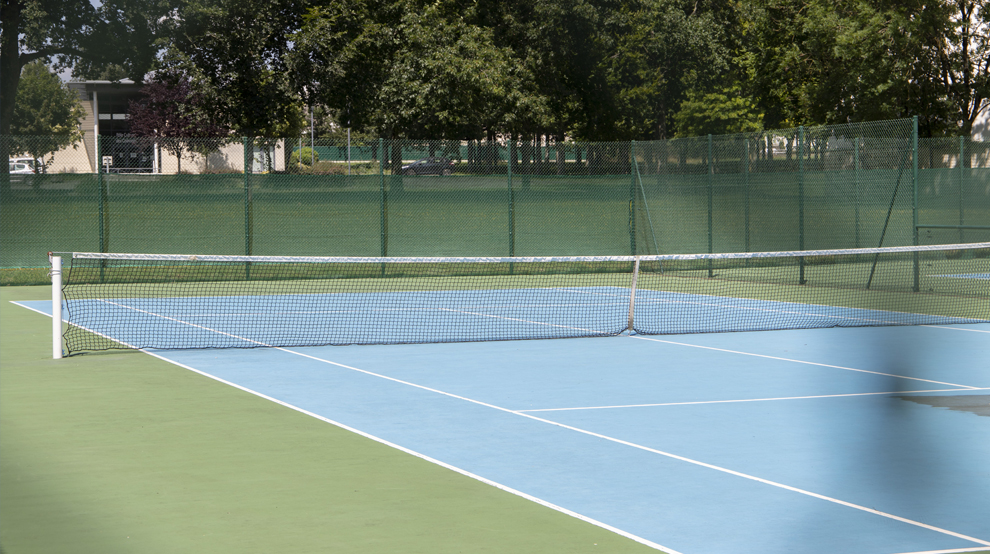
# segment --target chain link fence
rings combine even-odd
[[[53,149],[52,137],[1,137],[0,146],[10,157],[9,172],[0,175],[0,273],[3,284],[46,282],[47,251],[141,252],[145,253],[354,256],[498,256],[607,255],[822,249],[990,241],[990,145],[963,138],[918,139],[910,119],[884,122],[777,130],[762,133],[639,142],[595,143],[515,139],[468,141],[258,139],[242,138],[198,139],[103,137]],[[16,159],[36,159],[27,172]]]

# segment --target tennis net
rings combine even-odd
[[[917,247],[764,253],[595,257],[495,258],[344,258],[156,255],[69,253],[60,293],[67,326],[63,335],[66,352],[120,348],[183,349],[191,348],[272,347],[507,340],[607,336],[625,333],[666,334],[857,326],[981,323],[990,321],[990,243]]]

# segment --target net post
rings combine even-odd
[[[635,256],[633,271],[630,288],[630,296],[627,326],[627,331],[632,332],[634,331],[634,322],[635,300],[640,262],[640,256]]]
[[[62,344],[62,305],[61,300],[62,278],[62,258],[49,253],[51,265],[52,295],[52,351],[53,359],[60,359],[63,357]]]

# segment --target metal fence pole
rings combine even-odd
[[[712,148],[712,135],[708,133],[707,138],[707,221],[708,243],[708,253],[713,253],[713,171]],[[714,277],[713,270],[713,264],[712,260],[708,260],[708,278]]]
[[[798,178],[799,212],[799,250],[805,250],[805,222],[804,205],[805,201],[804,188],[804,154],[805,130],[804,126],[799,126],[798,145],[798,163],[799,167]],[[803,256],[799,258],[799,284],[806,284],[805,271],[805,259]]]
[[[919,175],[918,166],[918,116],[912,117],[912,150],[913,154],[912,169],[913,199],[912,205],[913,227],[913,243],[916,247],[919,243],[918,196],[918,179]],[[918,251],[913,254],[914,261],[914,283],[913,290],[916,292],[920,291],[920,263]]]
[[[749,252],[751,247],[750,240],[750,144],[748,138],[744,140],[744,155],[745,159],[744,168],[744,183],[745,205],[744,227],[745,237],[745,251]]]
[[[107,200],[104,182],[102,156],[102,142],[101,137],[97,134],[96,141],[97,179],[99,194],[99,252],[104,253],[108,252],[107,247],[106,226],[106,212],[107,206],[105,205]]]
[[[379,174],[380,196],[380,257],[387,257],[387,234],[387,194],[384,176],[385,144],[383,138],[379,138]],[[384,265],[382,269],[384,274]]]
[[[637,165],[635,148],[636,142],[630,140],[630,178],[629,201],[629,223],[628,223],[630,239],[630,255],[636,256],[636,190],[636,170],[635,163]]]
[[[860,248],[860,228],[861,226],[860,217],[860,142],[861,138],[857,136],[854,141],[854,180],[855,202],[855,247]]]
[[[509,249],[509,256],[514,258],[515,252],[515,238],[514,233],[515,229],[514,212],[514,192],[512,183],[513,177],[512,171],[515,160],[515,139],[514,135],[510,135],[508,148],[507,151],[508,155],[507,164],[507,189],[508,211],[508,227]]]
[[[244,214],[244,221],[245,255],[250,256],[253,250],[253,198],[251,188],[250,179],[251,165],[253,161],[253,146],[249,152],[249,141],[248,137],[242,137],[243,162]],[[250,275],[251,267],[250,262],[245,262],[245,275],[246,279],[250,279]]]
[[[965,224],[964,215],[964,189],[966,173],[968,162],[965,156],[965,137],[960,135],[959,140],[959,223],[960,227],[959,234],[959,243],[965,242],[964,237],[964,231],[961,227]]]

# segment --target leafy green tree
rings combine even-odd
[[[990,114],[990,0],[957,0],[949,5],[954,8],[950,13],[945,39],[938,44],[938,59],[943,70],[935,74],[940,82],[949,92],[951,104],[963,135],[970,135],[975,121],[983,114]]]
[[[225,120],[218,122],[245,136],[279,138],[298,137],[305,124],[302,101],[285,63],[291,37],[301,22],[302,0],[275,0],[264,2],[245,2],[241,0],[189,0],[178,10],[178,19],[182,21],[168,55],[163,58],[162,67],[189,75],[194,90],[203,95],[205,105]]]
[[[969,132],[977,114],[986,109],[990,77],[990,48],[988,2],[984,0],[954,0],[893,2],[884,0],[748,0],[744,6],[744,49],[738,60],[745,67],[762,110],[766,113],[766,126],[794,126],[799,124],[863,121],[919,116],[922,135]]]
[[[77,79],[118,82],[128,77],[127,70],[123,67],[114,63],[108,64],[102,67],[88,67],[92,64],[79,63],[73,70],[73,77]]]
[[[77,77],[115,81],[126,77],[136,82],[143,82],[146,73],[155,69],[165,47],[169,44],[182,19],[178,17],[180,8],[187,0],[101,0],[96,11],[98,17],[89,33],[85,53],[73,62],[73,75]]]
[[[710,134],[714,135],[759,132],[763,130],[762,120],[764,115],[758,111],[754,101],[743,94],[739,87],[730,87],[707,93],[689,91],[673,117],[677,130],[676,137],[695,137]]]
[[[9,134],[22,68],[37,60],[56,60],[55,69],[77,66],[95,71],[109,64],[118,64],[134,81],[141,81],[156,59],[161,40],[170,33],[175,20],[171,15],[178,0],[104,0],[97,5],[87,1],[45,0],[3,0],[0,4],[0,73],[4,77],[0,81],[0,136]]]
[[[672,117],[690,90],[700,94],[722,84],[730,69],[732,37],[727,32],[736,25],[737,14],[725,3],[717,2],[670,0],[630,0],[609,19],[609,35],[614,43],[607,58],[609,81],[616,107],[615,138],[630,139],[650,139],[667,138],[675,132]]]
[[[406,13],[399,28],[402,38],[379,91],[378,105],[372,121],[382,130],[395,130],[410,138],[457,138],[469,136],[480,130],[493,130],[501,127],[510,102],[510,92],[516,87],[509,50],[492,45],[492,31],[444,14],[441,6],[434,5],[417,12],[410,11]]]
[[[373,128],[386,137],[434,138],[471,136],[486,128],[494,129],[501,124],[516,85],[509,50],[494,45],[492,31],[471,23],[471,7],[462,12],[453,2],[440,2],[420,7],[417,2],[366,2],[353,0],[329,3],[308,9],[302,28],[293,38],[296,47],[290,58],[292,73],[301,79],[300,87],[306,89],[311,100],[333,111],[340,121],[350,121],[352,126]]]
[[[20,77],[20,92],[14,107],[10,130],[12,134],[8,142],[12,155],[27,154],[38,160],[69,146],[77,147],[83,136],[79,124],[85,113],[75,92],[67,88],[42,60],[37,60],[25,66]],[[53,156],[43,162],[45,167],[52,163]],[[35,171],[42,169],[35,165]]]
[[[63,0],[2,0],[0,7],[0,17],[2,24],[0,31],[0,111],[0,135],[10,135],[19,82],[24,67],[38,60],[46,61],[58,55],[65,56],[82,55],[88,38],[87,31],[97,20],[96,9],[88,2],[67,2]]]

